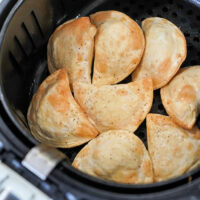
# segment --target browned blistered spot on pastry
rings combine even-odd
[[[200,139],[200,130],[196,127],[195,127],[191,130],[191,134],[192,133],[194,138],[198,140]]]
[[[136,58],[132,59],[131,64],[134,65],[137,63],[138,63],[139,59],[137,56]]]
[[[179,94],[177,99],[180,101],[184,101],[189,103],[190,102],[195,102],[196,100],[196,93],[194,89],[191,85],[187,84],[189,85],[185,85],[181,90]]]
[[[181,58],[183,56],[181,54],[177,54],[176,56],[177,58]]]
[[[147,161],[145,160],[142,165],[143,171],[144,169],[144,174],[148,177],[152,176],[152,168],[151,163],[148,159]]]
[[[102,172],[98,169],[96,168],[93,170],[96,175],[101,177],[102,176]]]
[[[47,77],[43,83],[42,84],[45,89],[46,89],[45,85],[46,86],[50,85],[54,83],[56,79],[55,77]],[[54,73],[55,73],[55,72],[54,71]]]
[[[167,24],[168,22],[166,19],[162,18],[161,19],[161,20],[163,24]]]
[[[123,51],[120,53],[120,57],[125,57],[123,56],[127,53]],[[119,40],[118,42],[120,43]]]
[[[74,86],[76,89],[76,93],[79,97],[80,98],[82,97],[78,95],[81,95],[82,91],[80,87],[79,86],[79,85],[74,84]]]
[[[132,183],[137,181],[138,179],[138,172],[136,171],[134,171],[128,175],[124,180],[123,182],[126,183]]]
[[[87,31],[90,25],[90,22],[88,17],[82,17],[80,18],[79,18],[71,23],[71,28],[76,30],[77,29],[78,29],[76,37],[77,42],[79,45],[83,45],[84,41],[83,40],[83,33],[86,29]]]
[[[119,20],[122,22],[126,21],[126,19],[127,18],[123,17]]]
[[[142,21],[142,28],[146,30],[150,29],[149,28],[150,25],[151,27],[152,21],[148,19],[144,19],[146,20]],[[145,33],[146,35],[146,32]]]
[[[38,98],[45,93],[46,88],[45,88],[43,84],[41,85],[40,86],[36,94],[35,95],[36,100]]]
[[[125,96],[129,94],[128,93],[127,90],[123,89],[118,89],[116,92],[117,94],[121,96]]]
[[[167,104],[171,104],[172,101],[171,100],[167,100]]]
[[[152,89],[152,82],[151,78],[147,78],[142,81],[144,89],[146,90],[144,91],[148,91]]]
[[[145,94],[144,93],[140,93],[140,98],[143,99],[145,98]]]
[[[67,81],[68,80],[67,73],[66,69],[64,68],[60,70],[58,76],[58,80],[66,80]]]
[[[77,59],[80,63],[82,60],[83,59],[81,54],[79,52],[77,55]]]
[[[148,114],[147,116],[149,119],[150,120],[158,126],[163,126],[163,124],[164,122],[166,126],[169,125],[173,125],[172,120],[171,122],[170,117],[166,116],[157,116],[153,114]]]
[[[96,63],[96,70],[100,72],[101,73],[105,73],[107,69],[107,65],[103,64],[100,62],[101,63]]]
[[[168,58],[166,58],[160,65],[158,69],[158,74],[153,76],[153,81],[154,85],[159,85],[161,81],[162,82],[163,81],[163,77],[165,77],[169,70],[171,65],[171,60]]]
[[[121,42],[126,39],[126,36],[124,35],[123,34],[120,38],[120,40]]]
[[[174,156],[179,157],[181,157],[180,151],[181,153],[181,151],[179,147],[175,147],[173,151]]]
[[[77,135],[81,137],[90,137],[98,134],[97,130],[91,125],[89,126],[86,124],[82,123],[78,129],[77,132],[78,134]]]
[[[62,113],[62,114],[66,113],[69,108],[69,102],[66,101],[66,98],[68,97],[65,96],[54,94],[50,95],[49,94],[48,100],[49,102],[56,111]]]
[[[67,76],[67,73],[62,73],[60,72],[58,76],[59,83],[58,81],[57,86],[57,91],[60,95],[64,95],[68,96],[69,94],[69,88]],[[61,71],[63,71],[62,69]]]
[[[79,79],[84,77],[84,71],[81,69],[77,72],[76,73],[77,80],[79,80]]]
[[[144,42],[144,38],[142,37],[141,36],[140,28],[139,30],[138,27],[137,28],[135,24],[135,32],[133,34],[134,39],[135,38],[134,42],[130,43],[130,44],[134,50],[141,49],[143,46]]]
[[[108,20],[111,16],[111,13],[109,12],[105,12],[96,14],[90,16],[91,22],[92,23],[96,25],[97,23],[99,25],[103,23]]]
[[[73,164],[73,167],[78,168],[80,167],[80,163],[76,162]]]
[[[99,152],[97,148],[93,153],[93,159],[98,160],[99,158]],[[98,145],[96,142],[96,147]]]
[[[141,156],[142,156],[144,152],[141,144],[138,142],[136,150],[138,155]]]
[[[195,147],[190,143],[187,145],[187,149],[190,151]]]
[[[162,75],[166,75],[167,71],[168,73],[169,67],[171,64],[171,59],[170,58],[166,58],[160,65],[158,69],[159,69],[159,76],[163,77],[162,76]]]
[[[57,93],[56,93],[49,95],[48,100],[49,102],[56,111],[62,113],[62,114],[66,113],[66,112],[69,108],[70,105],[68,101],[67,100],[69,96],[68,87],[67,89],[68,85],[65,83],[67,82],[61,82],[57,85],[56,89]],[[61,70],[58,77],[58,79],[62,79],[62,77],[66,76],[66,73],[61,73],[61,71],[64,71],[62,70]]]

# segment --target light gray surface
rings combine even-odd
[[[8,167],[0,161],[0,200],[8,199],[9,195],[15,196],[17,198],[15,199],[26,200],[52,200],[45,194],[38,189],[22,177]]]

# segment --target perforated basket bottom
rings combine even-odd
[[[200,64],[200,14],[199,10],[200,8],[196,7],[190,3],[182,1],[165,0],[163,1],[138,1],[131,0],[127,1],[111,1],[103,4],[91,11],[88,14],[102,10],[117,10],[121,11],[125,13],[134,19],[137,23],[141,25],[142,20],[148,17],[161,17],[165,18],[169,20],[178,26],[184,34],[186,38],[187,42],[187,49],[188,51],[186,60],[181,67],[190,66]],[[160,90],[155,90],[154,95],[153,105],[150,113],[157,113],[167,115],[167,114],[162,104],[160,96]],[[146,119],[144,121],[135,133],[144,143],[147,147],[146,126]],[[71,163],[76,155],[84,145],[71,149],[63,150],[68,156]],[[129,76],[127,79],[121,82],[127,82],[131,80]],[[200,125],[200,119],[197,120],[197,125]],[[83,9],[82,13],[86,15]]]

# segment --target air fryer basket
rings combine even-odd
[[[163,17],[175,23],[182,31],[185,35],[187,40],[188,54],[187,58],[182,66],[187,66],[200,64],[200,0],[162,0],[164,1],[154,0],[149,1],[141,0],[97,0],[93,1],[77,0],[19,0],[13,8],[7,18],[0,34],[0,82],[1,102],[9,117],[15,125],[20,131],[17,136],[19,138],[25,138],[31,146],[38,143],[32,137],[27,123],[26,116],[28,106],[33,95],[36,91],[39,85],[49,73],[47,69],[46,54],[46,49],[49,36],[58,25],[67,20],[79,16],[84,16],[102,10],[118,10],[127,14],[139,23],[146,17],[155,16]],[[146,193],[149,199],[153,197],[149,194],[159,191],[165,191],[171,189],[173,190],[188,185],[188,180],[193,180],[190,185],[197,180],[200,174],[198,168],[179,177],[165,182],[143,185],[129,185],[103,181],[87,175],[71,167],[70,165],[78,151],[83,147],[82,146],[70,149],[61,149],[69,158],[70,162],[64,163],[60,166],[57,174],[57,178],[63,181],[64,184],[73,185],[77,188],[76,184],[83,188],[89,193],[88,188],[92,188],[94,193],[98,194],[98,191],[104,191],[109,197],[111,191],[113,199],[143,198]],[[161,102],[160,97],[159,90],[154,91],[154,100],[151,112],[166,114]],[[145,121],[135,133],[146,143]],[[68,176],[70,182],[66,183],[65,176]],[[152,199],[156,199],[155,195]]]

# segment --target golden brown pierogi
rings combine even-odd
[[[55,72],[49,76],[43,81],[35,95],[33,97],[30,105],[28,111],[27,117],[30,129],[33,136],[39,141],[47,145],[55,147],[66,147],[64,148],[74,147],[82,144],[92,139],[97,136],[98,132],[90,122],[80,107],[76,102],[73,97],[70,90],[68,77],[66,69],[60,69]]]
[[[114,130],[112,131],[104,132],[99,136],[88,143],[77,155],[74,160],[72,165],[76,168],[86,173],[91,175],[102,179],[109,180],[122,183],[151,183],[153,180],[153,175],[152,164],[148,152],[145,147],[141,140],[135,135],[129,131],[119,130]]]
[[[144,32],[146,41],[146,45],[143,57],[139,65],[133,73],[132,78],[133,81],[138,80],[145,77],[151,77],[153,81],[153,85],[154,89],[160,88],[167,84],[170,80],[176,73],[179,69],[184,60],[185,60],[187,51],[185,38],[183,34],[178,27],[169,21],[165,19],[157,17],[146,18],[142,23],[142,28]]]

